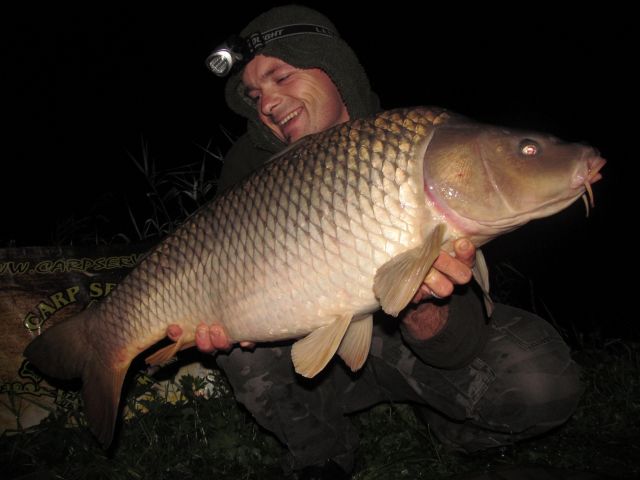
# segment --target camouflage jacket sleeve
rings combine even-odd
[[[401,331],[405,342],[415,354],[425,363],[438,368],[451,369],[461,368],[469,364],[480,352],[484,348],[487,338],[487,324],[482,303],[472,288],[465,288],[463,292],[452,295],[449,305],[449,314],[447,322],[441,331],[430,339],[423,341],[414,339],[402,322],[400,325]]]
[[[260,149],[253,144],[248,134],[243,134],[232,146],[225,157],[218,182],[218,192],[222,192],[231,186],[237,183],[268,160],[273,154],[265,150]]]

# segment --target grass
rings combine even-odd
[[[15,478],[29,473],[47,471],[59,478],[72,479],[162,479],[206,477],[282,479],[279,457],[285,451],[272,436],[258,427],[247,412],[236,403],[223,376],[214,370],[214,378],[203,379],[182,377],[176,387],[180,398],[175,404],[167,403],[152,377],[141,376],[127,396],[127,409],[133,412],[118,431],[116,445],[107,452],[102,449],[86,428],[80,402],[75,393],[71,394],[70,408],[57,410],[40,425],[23,431],[5,432],[0,438],[0,463],[5,478]],[[579,351],[574,356],[582,366],[586,392],[576,412],[567,424],[539,438],[500,449],[469,455],[447,451],[435,440],[426,426],[417,421],[410,406],[401,404],[383,404],[351,417],[361,436],[353,478],[360,480],[399,478],[448,478],[456,474],[492,470],[515,465],[536,465],[605,474],[615,478],[632,478],[640,474],[640,344],[617,342],[604,349]],[[209,395],[201,394],[208,387]]]
[[[366,466],[354,477],[361,479],[388,478],[445,478],[456,473],[477,471],[515,465],[540,465],[565,469],[596,472],[618,478],[634,478],[640,474],[640,381],[638,374],[640,365],[640,345],[619,343],[610,349],[578,352],[575,356],[583,367],[583,379],[587,387],[576,413],[565,425],[539,438],[500,449],[471,455],[461,455],[445,451],[430,435],[428,428],[416,421],[411,411],[404,406],[383,406],[374,411],[363,414],[356,421],[366,426],[360,456]],[[373,431],[385,431],[384,448],[380,446]],[[381,412],[387,412],[388,418],[381,417]]]
[[[235,400],[223,376],[214,370],[213,378],[184,377],[173,385],[179,397],[175,404],[166,402],[153,377],[140,375],[126,398],[129,416],[117,433],[117,441],[110,450],[104,451],[85,427],[80,398],[74,390],[66,394],[65,409],[59,408],[37,427],[5,432],[0,437],[0,469],[7,480],[42,473],[40,478],[93,479],[255,478],[279,479],[283,476],[279,460],[285,449],[267,432],[262,430]],[[609,340],[579,332],[572,326],[561,325],[545,307],[526,278],[507,264],[495,269],[498,300],[508,302],[521,298],[520,306],[535,311],[552,322],[575,348],[574,357],[582,367],[586,392],[574,416],[563,426],[539,438],[500,449],[469,455],[448,451],[434,439],[428,427],[417,421],[410,406],[399,404],[384,404],[351,417],[361,436],[353,478],[359,480],[399,478],[419,478],[440,479],[472,472],[482,472],[510,466],[534,465],[600,473],[616,478],[632,478],[640,475],[640,344],[631,341]],[[59,240],[74,243],[146,240],[163,236],[212,195],[216,183],[205,168],[205,160],[179,169],[158,172],[143,145],[142,159],[133,162],[147,182],[146,209],[129,207],[130,227],[127,232],[110,233],[98,232],[96,224],[108,224],[106,219],[71,221],[62,225]]]
[[[44,242],[57,246],[80,245],[107,245],[117,243],[145,242],[159,240],[174,230],[192,213],[214,196],[217,184],[217,176],[222,164],[222,154],[210,143],[196,146],[203,154],[198,160],[172,168],[160,169],[152,156],[147,142],[142,138],[138,156],[128,152],[133,167],[131,172],[126,172],[122,175],[139,175],[139,189],[104,193],[93,202],[78,206],[78,211],[60,219]],[[9,241],[7,246],[15,246],[13,241]],[[225,135],[231,140],[231,135],[225,131]]]
[[[217,180],[210,175],[207,166],[207,160],[212,159],[217,163],[222,162],[222,154],[211,151],[211,145],[199,146],[204,155],[200,161],[174,168],[163,170],[158,170],[156,164],[150,156],[148,145],[143,141],[141,149],[141,160],[129,153],[132,162],[145,180],[147,188],[146,197],[147,202],[138,202],[139,205],[145,205],[150,208],[142,212],[134,212],[133,208],[129,205],[129,215],[138,240],[146,240],[165,236],[179,226],[186,217],[213,197],[216,188]],[[147,218],[141,225],[136,218]]]

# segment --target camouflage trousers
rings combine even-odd
[[[218,363],[227,375],[237,398],[264,428],[274,433],[289,450],[285,466],[295,470],[312,465],[321,465],[330,458],[348,472],[352,469],[355,448],[358,444],[358,434],[347,415],[384,402],[410,402],[414,404],[417,417],[428,424],[432,433],[447,446],[469,452],[507,444],[542,433],[565,422],[573,412],[582,393],[578,367],[571,359],[569,349],[554,328],[542,319],[528,312],[497,303],[489,328],[489,337],[483,351],[464,368],[449,370],[434,368],[420,361],[404,343],[398,330],[388,332],[380,325],[375,325],[370,355],[363,369],[356,374],[349,372],[340,360],[335,360],[315,379],[304,379],[293,372],[289,346],[257,348],[252,353],[238,349],[218,357]]]

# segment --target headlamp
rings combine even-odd
[[[246,38],[242,38],[236,35],[230,37],[223,43],[213,50],[207,58],[205,63],[208,69],[212,71],[216,76],[222,77],[226,76],[234,69],[239,68],[249,62],[256,54],[261,49],[267,44],[275,40],[301,34],[312,34],[338,38],[337,34],[322,26],[306,24],[295,24],[278,27],[264,32],[257,32],[253,33]]]
[[[219,77],[227,76],[233,68],[245,63],[249,61],[253,56],[250,52],[245,41],[239,37],[234,35],[228,38],[227,41],[215,48],[206,60],[206,67]]]

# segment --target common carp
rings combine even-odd
[[[464,235],[478,246],[533,219],[555,214],[583,196],[594,201],[590,185],[602,177],[599,171],[605,162],[595,149],[582,144],[564,143],[549,135],[488,126],[440,108],[420,107],[383,112],[370,118],[353,120],[296,142],[236,186],[214,198],[153,249],[107,298],[76,316],[44,331],[28,345],[24,356],[44,374],[63,379],[82,377],[85,412],[91,429],[106,447],[112,440],[123,380],[134,357],[165,338],[168,325],[179,324],[184,332],[179,342],[162,348],[146,360],[159,365],[193,343],[197,324],[222,324],[233,343],[295,339],[291,356],[297,373],[307,377],[316,376],[337,353],[354,372],[363,366],[371,343],[372,314],[380,308],[395,316],[410,302],[442,248],[451,250],[451,241]],[[486,274],[475,272],[482,285],[486,283]]]

